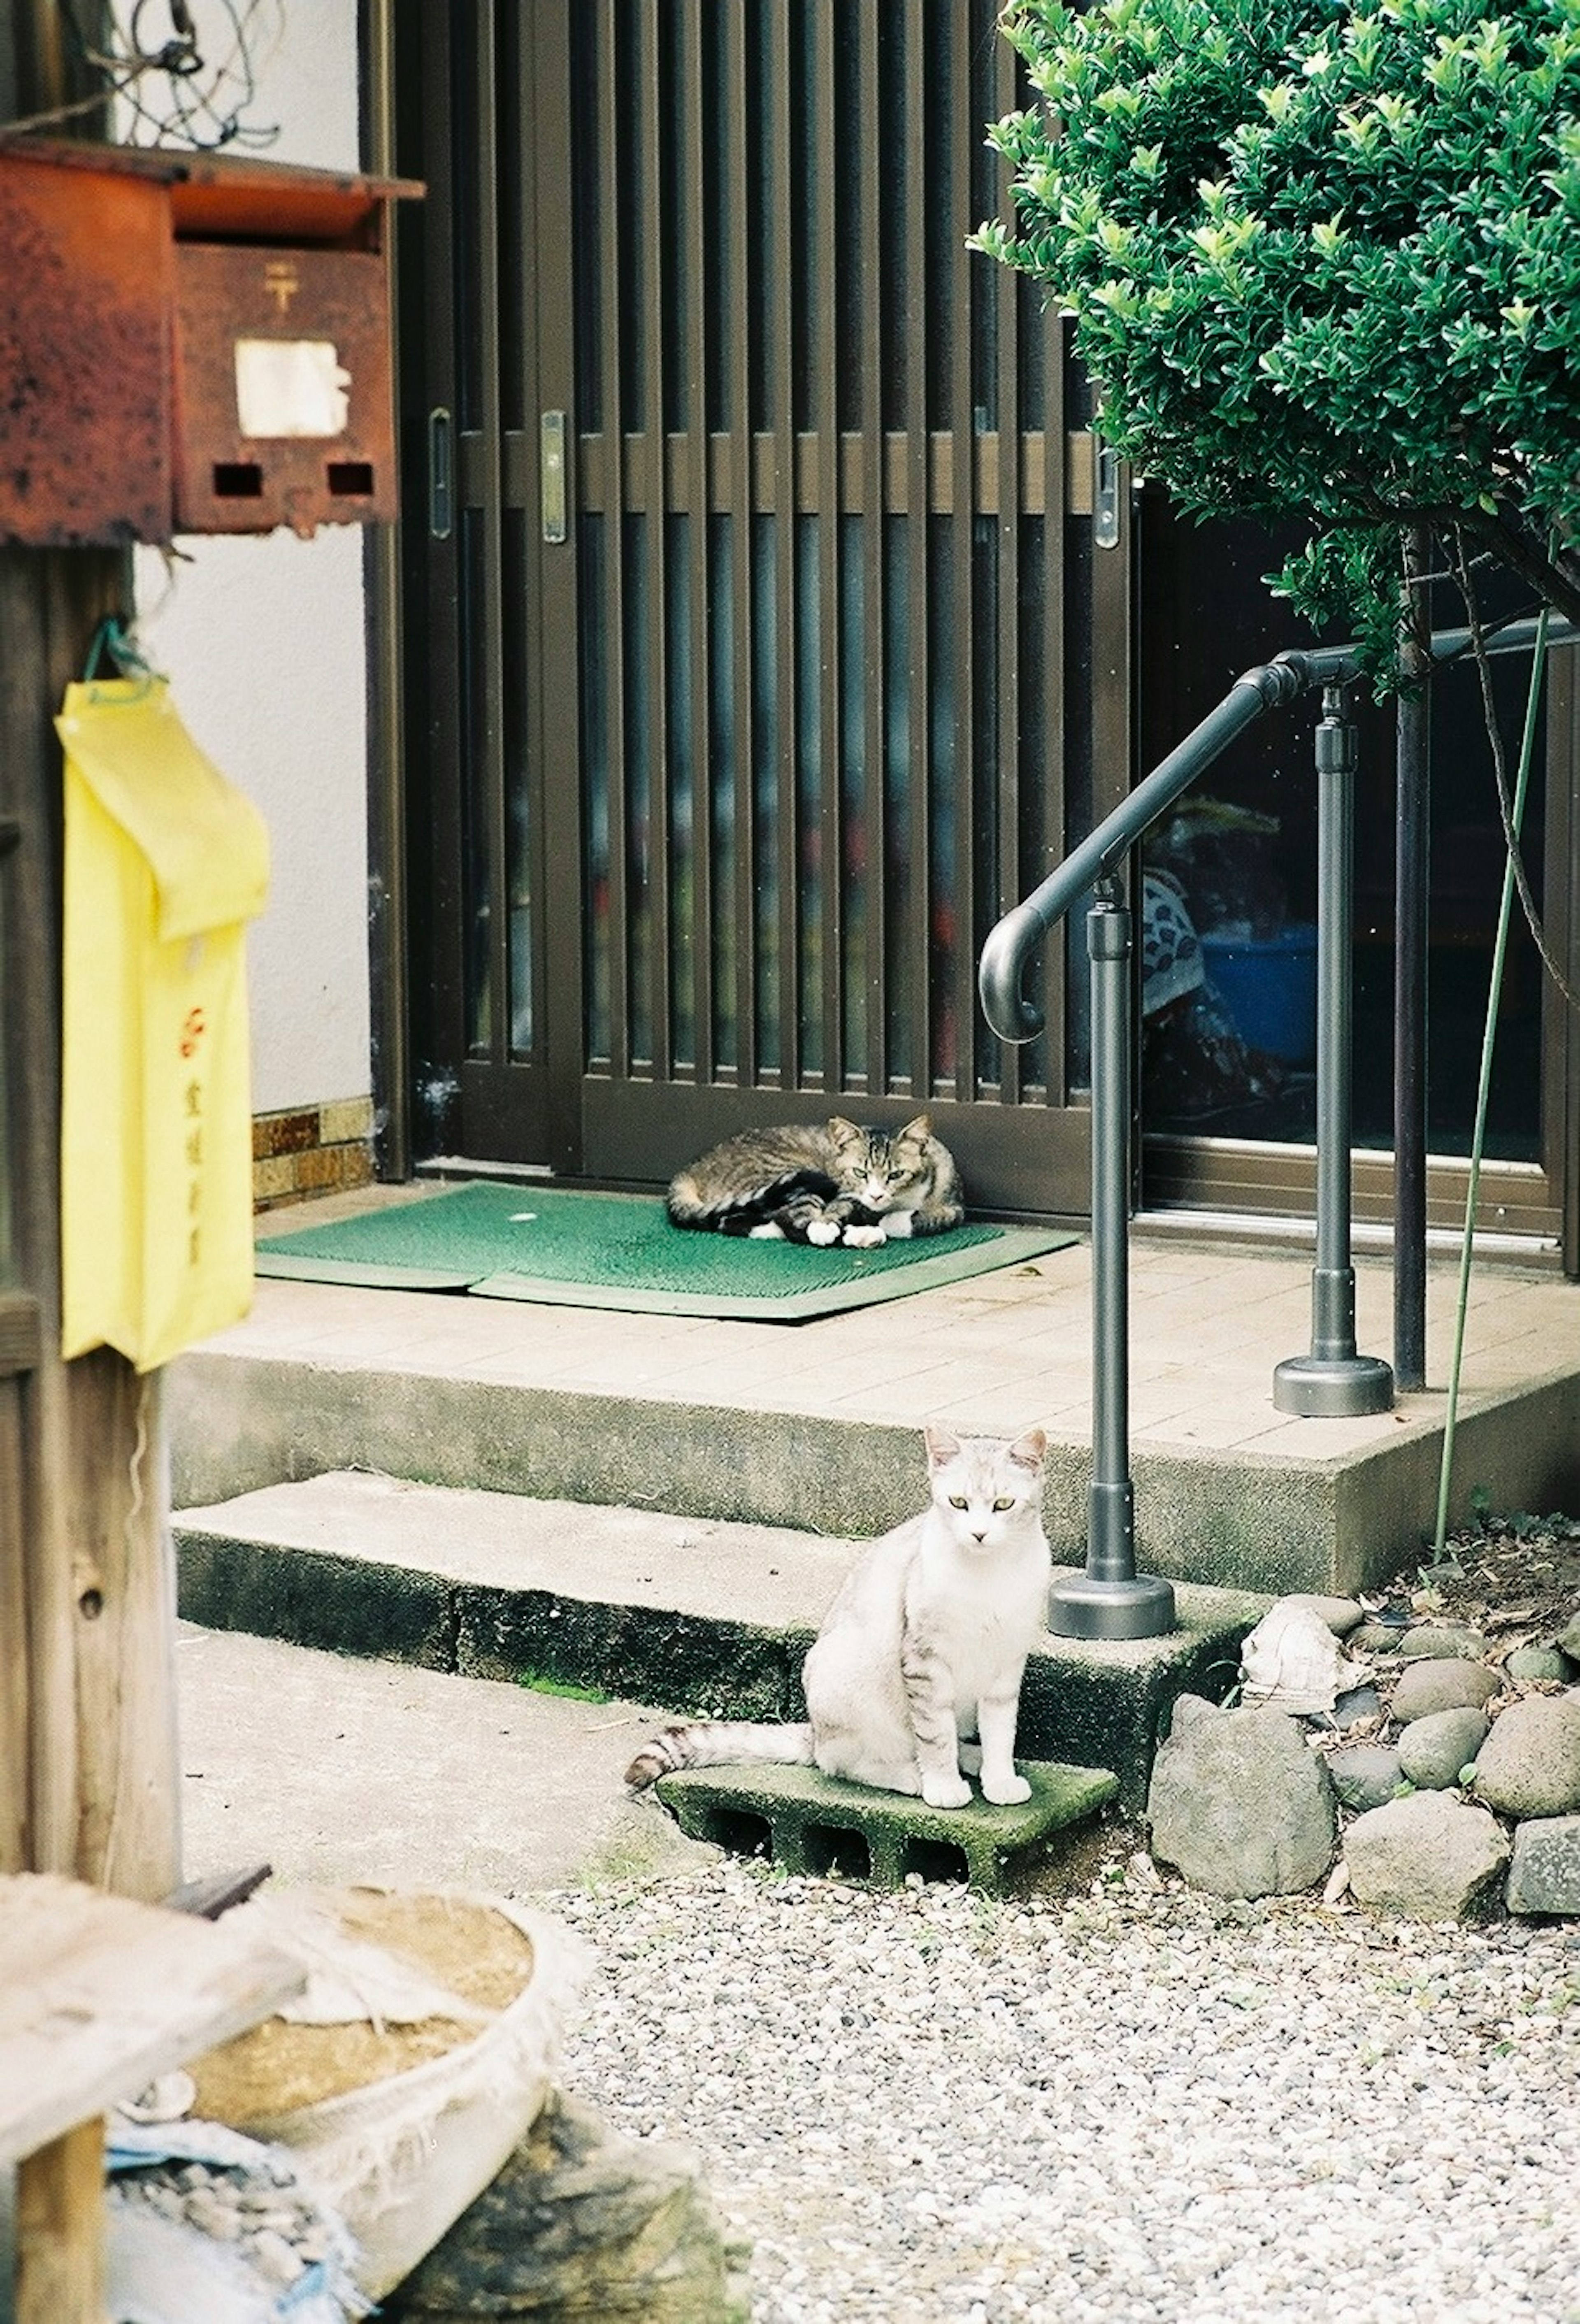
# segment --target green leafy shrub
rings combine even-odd
[[[1580,507],[1580,15],[1572,0],[1518,0],[1492,13],[1475,0],[1103,0],[1082,14],[1052,0],[1022,0],[1003,19],[1042,101],[989,133],[1012,170],[1013,223],[988,222],[973,239],[981,250],[1041,280],[1076,318],[1076,345],[1101,398],[1104,434],[1192,511],[1261,518],[1305,516],[1316,536],[1279,584],[1313,620],[1353,622],[1367,638],[1374,668],[1391,663],[1400,601],[1401,528],[1428,523],[1514,571],[1538,597],[1580,621],[1580,563],[1567,547]]]

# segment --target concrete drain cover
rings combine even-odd
[[[993,1806],[977,1798],[959,1810],[931,1809],[919,1799],[832,1779],[809,1767],[753,1765],[679,1772],[660,1779],[655,1792],[688,1834],[740,1854],[766,1856],[789,1875],[818,1874],[887,1887],[900,1886],[914,1872],[929,1878],[968,1882],[987,1893],[1002,1893],[1008,1876],[1062,1830],[1089,1819],[1118,1794],[1118,1777],[1108,1770],[1044,1762],[1016,1762],[1033,1795],[1021,1805]]]

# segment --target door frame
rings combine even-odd
[[[398,257],[397,331],[409,341],[402,430],[408,489],[404,518],[367,543],[370,650],[370,881],[376,1162],[381,1177],[403,1178],[441,1158],[419,1152],[414,1096],[413,981],[424,977],[421,940],[413,937],[430,825],[423,758],[436,721],[455,710],[430,695],[426,672],[413,670],[407,636],[411,591],[427,587],[429,510],[410,489],[424,456],[429,409],[411,397],[411,336],[426,350],[448,323],[435,309],[409,230]],[[1005,1215],[1080,1218],[1089,1184],[1090,1111],[1066,1091],[1063,1060],[1049,1061],[1066,1102],[1020,1109],[993,1102],[990,1073],[976,1102],[950,1108],[951,1139],[979,1206]],[[576,718],[552,716],[548,706],[577,701],[576,521],[579,463],[567,459],[568,542],[554,548],[541,542],[535,459],[522,459],[527,515],[527,591],[544,681],[528,706],[558,861],[582,862],[582,788]],[[1119,538],[1111,549],[1089,550],[1091,589],[1079,640],[1065,626],[1063,665],[1089,688],[1089,706],[1072,710],[1081,733],[1064,750],[1071,779],[1078,755],[1095,822],[1129,788],[1133,746],[1132,528],[1129,490],[1120,492]],[[582,1069],[584,996],[579,948],[557,953],[551,977],[540,955],[536,987],[550,1012],[549,1053],[559,1063],[544,1083],[545,1147],[538,1168],[611,1185],[629,1176],[631,1135],[626,1101],[619,1088]],[[679,1080],[668,1084],[657,1120],[677,1162],[721,1132],[755,1120],[815,1118],[837,1108],[891,1123],[930,1103],[928,1090],[870,1096],[857,1090],[780,1090]],[[402,42],[429,14],[406,0],[364,0],[367,158],[377,167],[407,161],[419,96],[397,64],[397,19],[405,14]],[[531,302],[542,405],[577,414],[570,235],[537,233]],[[563,5],[528,10],[535,69],[559,78],[566,100],[536,107],[549,138],[534,141],[532,161],[540,215],[549,208],[543,189],[569,182],[569,19]],[[1049,1176],[1082,1193],[1066,1210],[1030,1210],[1017,1185],[1006,1120],[1032,1114]],[[1064,543],[1091,532],[1093,442],[1073,406],[1065,417]],[[1044,976],[1050,1003],[1067,984],[1066,951],[1051,945]],[[1003,1084],[1018,1091],[1018,1057],[1004,1052]],[[990,1040],[978,1018],[970,1044],[980,1051]],[[1078,960],[1085,935],[1072,928],[1068,949]],[[512,1167],[461,1156],[471,1167]],[[974,1000],[975,958],[965,972]]]
[[[368,614],[370,940],[375,1167],[381,1179],[403,1180],[445,1158],[419,1150],[417,984],[430,1008],[434,986],[425,958],[452,931],[462,886],[457,862],[434,881],[431,835],[445,823],[430,812],[432,741],[463,715],[408,649],[413,604],[448,586],[443,567],[435,578],[430,495],[412,483],[429,473],[433,346],[453,354],[453,316],[427,277],[419,221],[397,220],[394,318],[404,508],[395,524],[372,531],[364,557]],[[574,346],[567,285],[545,258],[568,272],[568,237],[529,228],[536,262],[520,289],[524,369],[537,387],[531,424],[504,442],[503,455],[519,485],[523,551],[521,592],[543,683],[525,698],[523,746],[543,770],[544,826],[530,835],[536,909],[531,980],[535,999],[551,1019],[542,1045],[546,1058],[563,1061],[580,1035],[579,946],[564,945],[551,978],[545,972],[544,910],[551,858],[580,860],[580,804],[574,719],[554,718],[550,705],[577,700],[575,550],[544,540],[538,460],[526,456],[541,403],[574,410]],[[412,50],[420,47],[448,78],[448,11],[430,10],[412,0],[361,0],[365,146],[369,159],[422,152],[424,134],[440,113],[424,75],[410,69]],[[559,104],[539,104],[539,134],[525,143],[531,176],[521,193],[529,219],[543,215],[545,189],[566,182],[568,129],[567,14],[561,5],[523,9],[520,26],[534,75],[562,89]],[[543,1072],[534,1113],[541,1127],[541,1153],[527,1170],[574,1176],[581,1165],[579,1094],[573,1074]],[[478,455],[451,412],[449,438],[456,488]],[[458,1081],[469,1075],[459,1033],[451,1040]],[[484,1155],[467,1167],[511,1170]],[[431,897],[431,925],[423,932],[424,899]],[[455,531],[442,546],[455,563]],[[496,702],[484,715],[497,724]]]

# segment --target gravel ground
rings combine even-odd
[[[600,1965],[565,2065],[567,2084],[628,2134],[682,2138],[698,2149],[728,2228],[750,2244],[753,2324],[1580,2324],[1580,1925],[1425,1927],[1297,1899],[1234,1906],[1181,1889],[1122,1835],[1087,1851],[1078,1890],[994,1904],[957,1887],[916,1887],[888,1896],[730,1860],[680,1878],[550,1900],[593,1944]]]

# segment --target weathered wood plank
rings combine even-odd
[[[68,1365],[69,1451],[65,1497],[78,1692],[78,1825],[73,1872],[90,1883],[156,1903],[174,1886],[180,1868],[173,1643],[176,1584],[162,1444],[162,1376],[139,1376],[114,1351],[100,1349]]]
[[[0,2162],[31,2154],[189,2058],[253,2026],[302,1987],[303,1976],[297,1964],[229,1922],[215,1923],[103,1893],[54,1876],[23,1874],[0,1881]]]

